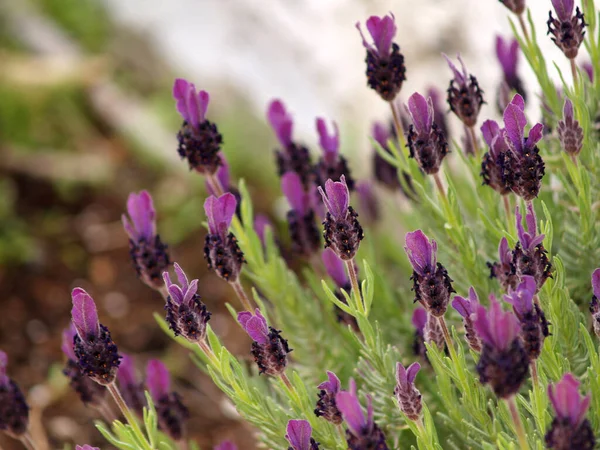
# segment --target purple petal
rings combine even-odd
[[[187,276],[186,275],[181,267],[176,263],[174,263],[174,269],[176,273],[179,283],[181,286],[182,291],[187,291],[189,285]]]
[[[247,311],[243,311],[238,313],[237,318],[238,321],[243,328],[246,329],[246,325],[249,319],[253,316],[251,312]]]
[[[350,391],[341,391],[336,394],[336,403],[338,408],[352,433],[356,436],[360,435],[364,429],[366,429],[368,424],[361,407],[360,403],[356,394],[356,386],[354,380],[350,379]]]
[[[507,239],[503,237],[500,242],[499,247],[499,254],[500,262],[503,264],[508,264],[512,262],[512,252],[509,247]]]
[[[396,367],[396,377],[397,383],[401,386],[405,386],[407,383],[407,372],[403,365],[399,362],[397,362]]]
[[[152,197],[145,189],[138,194],[131,192],[128,198],[127,205],[127,210],[132,223],[133,227],[129,224],[126,217],[123,218],[124,227],[132,240],[136,241],[142,237],[147,241],[151,241],[156,233],[155,217],[156,213],[153,204]]]
[[[420,230],[415,230],[417,231],[407,233],[405,239],[405,245],[404,249],[414,270],[418,273],[422,275],[429,269],[435,268],[436,262],[436,253],[437,245],[434,240],[430,242],[426,235]]]
[[[134,362],[133,358],[126,354],[121,353],[121,361],[118,370],[117,375],[119,383],[123,386],[128,385],[133,385],[137,384],[137,379]]]
[[[327,371],[328,381],[323,382],[318,385],[318,389],[325,390],[330,393],[336,393],[340,391],[341,385],[340,381],[336,374],[330,371]]]
[[[530,129],[529,134],[527,138],[525,143],[525,147],[529,149],[533,149],[538,142],[542,139],[543,135],[543,124],[538,123]]]
[[[481,131],[483,135],[484,139],[489,147],[491,148],[495,137],[499,134],[500,127],[499,127],[498,123],[492,120],[486,120],[481,127]]]
[[[563,377],[557,384],[548,386],[548,395],[558,417],[569,421],[572,426],[577,427],[583,419],[589,407],[590,399],[590,395],[582,398],[578,390],[580,383],[571,373],[567,373]]]
[[[268,336],[269,332],[266,320],[262,315],[259,309],[257,308],[254,315],[246,311],[238,313],[238,321],[253,340],[260,344],[265,344],[269,341]]]
[[[415,92],[409,99],[407,108],[411,117],[417,133],[428,133],[431,129],[433,122],[433,114],[434,116],[433,106],[431,98],[426,99],[420,94]]]
[[[596,268],[598,269],[595,269],[592,275],[592,283],[593,293],[600,301],[600,268]]]
[[[273,100],[269,106],[267,114],[268,119],[282,146],[287,148],[292,142],[292,138],[293,122],[291,117],[287,112],[283,103],[279,100]]]
[[[552,4],[560,21],[564,22],[566,21],[570,21],[573,14],[574,4],[574,0],[552,0]]]
[[[469,318],[473,311],[470,301],[463,297],[455,295],[451,304],[454,309],[464,318]]]
[[[526,219],[527,229],[528,233],[532,236],[536,236],[537,232],[537,221],[535,211],[533,207],[533,203],[529,202],[527,205],[527,211],[525,221]]]
[[[4,351],[0,350],[0,385],[3,386],[8,382],[7,370],[8,362],[8,357],[6,353]]]
[[[372,16],[366,21],[367,28],[372,37],[378,53],[380,57],[384,58],[388,56],[390,53],[392,41],[396,33],[396,28],[393,15],[391,13],[390,16],[385,16],[381,18],[376,16]]]
[[[383,148],[387,148],[388,141],[391,137],[388,126],[387,128],[383,123],[377,122],[373,124],[372,132],[372,136]]]
[[[216,446],[215,446],[213,450],[238,450],[236,444],[231,441],[223,441],[223,442]]]
[[[515,316],[509,311],[503,312],[499,303],[491,296],[489,310],[486,310],[482,305],[478,305],[476,311],[476,317],[474,322],[475,330],[484,342],[493,347],[504,351],[513,341],[519,333],[519,324]]]
[[[417,362],[413,362],[408,368],[406,372],[407,372],[407,381],[409,384],[413,384],[416,377],[421,367],[419,363]]]
[[[155,403],[159,401],[163,397],[170,393],[170,375],[166,366],[160,360],[153,359],[148,362],[146,370],[146,384]]]
[[[570,99],[568,98],[567,98],[564,105],[563,112],[563,118],[566,122],[571,121],[574,119],[574,110],[573,105]]]
[[[334,132],[330,136],[328,133],[326,124],[324,118],[318,118],[316,121],[316,126],[319,137],[319,143],[324,152],[324,159],[329,164],[335,164],[337,158],[339,147],[339,130],[336,122],[333,122]]]
[[[68,327],[63,330],[62,334],[62,338],[61,349],[68,359],[75,361],[76,357],[74,351],[74,337],[77,333],[75,327],[72,322]],[[1,367],[1,360],[0,365]]]
[[[307,213],[310,205],[309,203],[310,199],[304,189],[300,176],[295,172],[286,172],[281,178],[281,188],[292,210],[303,216]]]
[[[418,307],[413,313],[412,320],[411,320],[414,327],[415,327],[417,331],[423,331],[424,328],[427,322],[427,313],[425,309],[421,307]]]
[[[344,263],[331,248],[326,248],[322,253],[322,260],[328,274],[334,281],[338,288],[345,288],[349,285],[350,281],[346,273],[345,265]]]
[[[286,431],[287,431],[286,438],[294,450],[310,450],[311,446],[310,441],[312,432],[312,428],[307,420],[289,420]]]
[[[218,155],[220,160],[220,164],[215,175],[226,193],[231,190],[230,185],[230,175],[229,166],[227,161],[223,152],[219,152]],[[207,190],[210,195],[217,196],[218,193],[214,191],[212,183],[209,183],[207,179],[205,182],[205,186]]]
[[[533,310],[533,299],[537,290],[537,285],[534,277],[526,275],[522,277],[522,280],[515,290],[509,290],[508,294],[504,296],[504,300],[511,304],[520,317]]]
[[[522,97],[518,94],[516,94],[511,102],[506,108],[503,115],[505,127],[508,138],[517,152],[521,152],[523,148],[524,138],[524,129],[527,122],[524,112],[524,105]]]
[[[367,41],[363,32],[361,26],[360,22],[356,21],[355,26],[359,32],[361,36],[362,42],[362,44],[368,51],[377,52],[377,49],[373,46]]]
[[[519,240],[521,244],[524,248],[529,248],[530,237],[529,233],[526,233],[522,223],[522,216],[520,212],[519,206],[516,206],[515,210],[515,214],[517,233]]]
[[[512,79],[516,76],[516,72],[518,60],[518,55],[519,45],[517,40],[513,39],[505,41],[499,34],[496,38],[496,53],[503,70],[505,79]]]
[[[72,319],[74,325],[80,338],[86,342],[89,336],[97,336],[99,333],[99,324],[96,306],[91,296],[81,288],[75,288],[72,292],[72,300],[73,306],[71,311]]]
[[[349,193],[344,174],[341,177],[341,181],[335,182],[330,179],[327,180],[325,184],[325,193],[319,185],[319,191],[323,199],[324,204],[333,217],[339,219],[345,218],[347,214],[349,203]]]
[[[586,73],[591,83],[592,81],[593,83],[594,73],[594,69],[593,65],[589,62],[585,61],[587,62],[582,63],[582,65],[581,66]]]
[[[254,220],[254,229],[264,246],[265,244],[266,229],[269,228],[273,231],[273,226],[270,220],[266,215],[262,214],[256,214]]]
[[[174,83],[173,90],[173,96],[176,101],[176,107],[178,111],[185,121],[189,123],[190,121],[186,104],[186,98],[189,91],[189,83],[184,79],[177,78]]]
[[[461,73],[450,59],[446,54],[442,53],[442,55],[446,60],[448,64],[454,75],[454,79],[458,85],[465,85],[468,77],[464,63],[459,54],[457,56],[462,66],[463,72]]]
[[[226,234],[236,210],[237,202],[234,195],[230,193],[226,193],[217,198],[213,196],[208,197],[204,203],[204,207],[207,218],[210,233],[214,235],[219,233],[223,238]]]

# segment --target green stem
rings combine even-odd
[[[453,342],[446,324],[444,317],[438,317],[439,324],[442,329],[446,343],[453,361],[458,365],[458,357],[453,345]]]
[[[474,155],[477,159],[479,156],[479,152],[480,152],[474,126],[468,127],[468,128],[474,152]]]
[[[363,313],[366,313],[362,300],[358,279],[356,274],[356,270],[354,260],[346,260],[346,266],[347,270],[351,283],[353,296],[357,305],[357,309]]]
[[[445,202],[447,202],[447,199],[444,187],[443,186],[440,176],[439,177],[439,172],[436,172],[433,176],[437,187],[440,194],[444,201]]]
[[[203,341],[198,342],[198,345],[203,352],[204,353],[215,368],[220,368],[220,364],[219,360],[208,344],[203,340]]]
[[[146,439],[138,424],[136,419],[134,415],[126,404],[120,392],[115,383],[112,383],[106,386],[115,401],[115,402],[123,414],[131,428],[139,443],[144,449],[153,450],[151,445]]]
[[[519,444],[521,450],[529,450],[529,447],[524,429],[520,416],[514,395],[506,399],[505,399],[508,405],[515,428]]]
[[[253,308],[248,296],[247,296],[243,287],[239,281],[238,279],[237,281],[230,283],[236,293],[236,294],[240,300],[245,310],[252,312]]]

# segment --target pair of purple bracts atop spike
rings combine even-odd
[[[178,111],[184,120],[183,124],[177,136],[178,140],[178,153],[182,159],[187,159],[190,168],[201,173],[213,174],[217,171],[221,164],[219,153],[223,140],[215,124],[205,118],[209,101],[209,94],[204,90],[196,91],[195,85],[183,79],[176,79],[173,88],[173,93]]]
[[[443,55],[454,75],[447,90],[447,101],[451,110],[463,123],[466,127],[471,128],[475,126],[481,107],[484,104],[483,93],[478,84],[476,77],[471,74],[469,74],[463,61],[459,55],[457,56],[461,66],[460,71],[449,58],[445,54]]]
[[[591,424],[585,416],[589,407],[591,399],[590,395],[583,397],[579,394],[578,388],[580,383],[568,372],[557,384],[548,386],[548,395],[555,412],[555,416],[545,436],[545,443],[549,449],[560,450],[590,450],[595,448],[596,441]]]
[[[19,438],[25,434],[28,428],[29,420],[29,407],[21,390],[15,381],[7,375],[8,357],[5,352],[0,351],[0,430],[15,438]]]
[[[585,34],[584,29],[586,25],[583,13],[580,11],[579,7],[575,8],[574,0],[551,0],[557,17],[553,17],[551,10],[549,13],[549,18],[547,22],[548,28],[548,34],[552,35],[552,40],[568,59],[573,59],[577,56],[579,47],[583,41]]]
[[[546,249],[543,244],[544,235],[537,232],[537,218],[532,204],[528,203],[525,219],[527,230],[523,227],[522,216],[517,206],[515,213],[517,233],[519,239],[514,250],[510,249],[506,238],[502,238],[499,247],[499,262],[489,264],[492,277],[496,277],[505,291],[516,288],[524,276],[531,276],[536,280],[537,292],[551,275],[552,266],[548,258]]]
[[[465,338],[470,348],[474,351],[479,353],[482,349],[482,342],[475,329],[474,321],[477,308],[480,305],[478,296],[474,288],[472,286],[469,290],[469,294],[468,298],[463,297],[456,295],[453,300],[452,303],[453,308],[461,315],[465,329]]]
[[[393,42],[397,29],[394,16],[391,14],[383,17],[372,16],[367,20],[366,25],[374,44],[370,44],[366,39],[358,22],[356,26],[361,35],[363,45],[367,52],[365,61],[367,65],[366,73],[368,86],[377,92],[384,101],[392,102],[400,91],[403,83],[406,79],[405,72],[404,58],[398,45]]]
[[[420,364],[415,362],[405,369],[403,365],[398,362],[396,366],[396,374],[397,384],[394,391],[399,406],[402,412],[406,415],[409,420],[415,421],[419,420],[422,410],[421,394],[414,384],[415,377],[420,369]]]
[[[286,438],[290,444],[289,450],[319,450],[319,444],[312,436],[312,428],[307,420],[289,420],[286,429]]]
[[[538,123],[531,128],[527,137],[523,136],[527,122],[524,111],[524,99],[517,93],[504,111],[504,123],[505,127],[501,129],[495,121],[489,120],[485,121],[481,128],[485,140],[489,148],[483,159],[481,172],[483,183],[488,185],[504,196],[511,191],[525,200],[530,201],[538,196],[541,186],[541,180],[545,173],[545,166],[536,144],[542,139],[543,124]]]

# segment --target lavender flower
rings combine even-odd
[[[406,80],[405,72],[404,59],[397,44],[392,42],[397,31],[394,16],[390,12],[390,16],[377,17],[372,15],[365,24],[373,40],[373,44],[368,43],[363,33],[359,21],[355,24],[360,33],[363,45],[367,51],[366,59],[367,67],[366,73],[368,86],[377,92],[384,101],[392,102],[401,89],[403,81]]]
[[[413,281],[413,289],[415,292],[415,302],[419,302],[425,307],[428,312],[436,317],[442,317],[446,311],[448,303],[450,299],[450,295],[454,290],[451,283],[453,281],[448,275],[446,270],[443,265],[436,261],[437,245],[434,239],[430,241],[420,229],[406,234],[404,249],[413,268],[413,273],[411,277]]]
[[[244,329],[253,340],[251,352],[259,369],[260,374],[264,373],[275,376],[282,374],[285,370],[287,363],[287,354],[293,350],[289,348],[287,341],[280,336],[280,331],[268,326],[266,320],[257,307],[254,316],[251,312],[245,311],[238,313],[237,319]]]
[[[557,450],[594,449],[596,442],[591,424],[585,416],[590,404],[591,398],[589,394],[585,398],[581,396],[578,389],[580,383],[572,374],[568,373],[563,376],[560,382],[548,386],[548,395],[556,414],[545,437],[545,442],[548,448]]]
[[[592,299],[590,305],[590,312],[592,315],[594,333],[600,338],[600,268],[593,271],[591,283],[592,281],[593,294]]]
[[[489,311],[480,305],[476,308],[475,330],[483,343],[483,347],[477,367],[481,383],[489,385],[498,397],[507,398],[517,393],[528,373],[529,359],[519,337],[520,326],[516,317],[510,312],[503,312],[501,307],[495,298],[491,297]]]
[[[574,119],[574,114],[573,105],[570,99],[567,98],[563,110],[563,119],[558,122],[557,128],[560,142],[563,150],[573,157],[579,154],[583,145],[583,130],[578,121]]]
[[[376,222],[381,215],[379,201],[373,184],[369,181],[362,181],[358,183],[357,182],[355,190],[358,195],[359,210],[362,216],[368,224]]]
[[[333,122],[334,134],[328,134],[327,126],[323,118],[317,118],[316,124],[317,131],[319,135],[319,141],[323,154],[316,165],[316,181],[318,185],[323,185],[328,178],[338,182],[343,174],[346,178],[347,184],[350,191],[354,191],[354,181],[351,176],[347,161],[343,156],[339,154],[339,131],[337,123]]]
[[[552,35],[552,40],[560,49],[568,59],[575,59],[585,34],[584,28],[586,25],[583,14],[577,6],[575,14],[573,16],[574,0],[552,0],[552,2],[557,18],[553,18],[552,11],[549,12],[549,18],[547,22],[548,28],[547,34]]]
[[[127,203],[128,218],[125,214],[121,215],[124,228],[129,237],[130,255],[138,276],[145,284],[154,289],[158,289],[162,286],[161,279],[162,272],[167,269],[170,263],[167,247],[161,240],[156,229],[156,212],[154,208],[152,198],[148,192],[144,190],[138,194],[130,193]]]
[[[372,400],[370,396],[367,396],[367,415],[365,416],[358,399],[355,381],[350,378],[349,387],[349,391],[341,391],[336,394],[336,403],[347,425],[346,434],[347,443],[350,450],[372,449],[383,450],[388,449],[383,432],[374,421],[373,414]]]
[[[219,444],[220,445],[215,446],[213,450],[238,450],[238,448],[234,442],[230,441],[224,441]]]
[[[168,272],[163,273],[164,282],[168,293],[165,309],[166,309],[166,319],[169,324],[170,329],[174,331],[175,336],[181,335],[189,341],[197,343],[203,341],[206,336],[207,323],[210,319],[211,313],[207,311],[206,305],[200,300],[200,296],[197,294],[198,284],[197,278],[189,282],[186,275],[179,265],[175,262],[174,266],[179,285],[172,282]]]
[[[422,409],[421,394],[414,384],[416,376],[421,367],[419,363],[415,362],[410,365],[406,370],[399,361],[396,366],[396,374],[397,384],[394,391],[400,410],[407,416],[409,420],[415,421],[419,420]]]
[[[465,329],[465,337],[470,348],[476,352],[481,352],[482,347],[480,338],[475,330],[473,321],[476,310],[479,305],[479,301],[478,296],[474,288],[470,286],[468,299],[457,295],[456,295],[452,302],[452,307],[462,316]]]
[[[409,99],[408,104],[406,108],[412,119],[412,124],[409,129],[408,134],[408,145],[410,152],[410,157],[415,158],[422,170],[428,174],[434,174],[438,172],[442,161],[449,151],[445,136],[439,129],[438,125],[434,121],[434,112],[433,103],[431,98],[426,99],[418,93],[414,93]]]
[[[530,360],[534,360],[538,358],[541,352],[544,340],[548,333],[548,323],[542,310],[533,300],[536,293],[536,283],[534,278],[530,276],[523,276],[522,281],[515,290],[510,290],[508,294],[504,296],[504,300],[513,306],[514,311],[521,324],[521,336],[525,350]]]
[[[176,79],[173,88],[173,96],[176,101],[177,109],[184,121],[178,134],[178,153],[182,159],[187,159],[190,168],[201,173],[214,174],[217,170],[221,163],[218,153],[223,142],[222,137],[215,124],[205,118],[209,100],[209,94],[205,91],[201,90],[197,92],[194,84],[182,79]]]
[[[238,245],[237,240],[233,234],[227,232],[236,210],[237,203],[235,197],[230,193],[226,193],[219,197],[211,196],[206,199],[204,207],[207,218],[209,231],[206,237],[204,249],[204,256],[208,263],[208,267],[214,270],[217,275],[223,279],[231,283],[236,282],[239,276],[243,262],[245,262],[243,254]]]
[[[490,270],[490,277],[496,277],[503,289],[508,292],[511,289],[515,289],[519,281],[519,277],[516,273],[516,269],[513,263],[513,250],[509,248],[507,239],[503,237],[500,242],[498,251],[499,255],[499,262],[493,263],[494,264],[488,263]]]
[[[506,131],[500,128],[498,124],[492,120],[486,120],[482,125],[481,129],[484,139],[488,145],[489,151],[484,154],[482,161],[482,167],[481,174],[484,184],[489,186],[501,195],[506,195],[511,192],[511,187],[507,183],[505,176],[505,162],[508,157],[509,148],[506,139]]]
[[[139,417],[143,417],[143,409],[146,405],[145,390],[145,386],[144,382],[139,380],[137,375],[133,358],[126,354],[121,354],[121,362],[117,374],[117,380],[119,388],[125,402],[129,408],[136,412]]]
[[[98,407],[103,401],[107,391],[104,387],[96,383],[82,372],[77,362],[77,358],[74,351],[74,339],[77,333],[73,324],[71,322],[70,326],[64,329],[62,335],[62,343],[61,348],[63,352],[67,357],[67,361],[63,370],[63,374],[69,379],[69,385],[79,396],[82,402],[87,406]]]
[[[311,437],[312,429],[308,421],[304,420],[290,420],[288,423],[286,431],[287,431],[286,438],[291,445],[287,450],[319,450],[319,444]]]
[[[281,145],[281,149],[275,151],[279,175],[281,176],[288,172],[294,172],[298,174],[301,179],[304,186],[305,190],[309,189],[314,180],[314,171],[311,163],[309,151],[306,147],[297,144],[292,140],[293,122],[291,115],[287,112],[285,107],[280,100],[274,100],[270,103],[267,114],[267,117]]]
[[[504,40],[499,34],[496,38],[496,55],[503,71],[503,80],[510,90],[514,91],[521,95],[526,101],[526,94],[521,80],[517,73],[519,50],[519,45],[517,39]],[[501,111],[503,111],[506,105],[502,106]]]
[[[0,351],[0,430],[12,437],[17,439],[26,433],[28,426],[28,421],[29,407],[21,390],[15,381],[14,381],[7,375],[8,357],[5,352]]]
[[[537,235],[537,221],[534,209],[532,203],[528,203],[525,220],[527,225],[527,233],[522,224],[522,217],[517,206],[515,214],[517,231],[519,240],[513,253],[513,262],[514,270],[518,278],[521,279],[527,274],[535,278],[538,292],[551,274],[552,266],[547,256],[547,252],[543,245],[544,235]]]
[[[174,440],[181,440],[185,435],[185,423],[189,417],[189,412],[182,402],[181,396],[175,392],[171,392],[170,385],[170,375],[165,365],[160,360],[150,360],[147,365],[146,374],[146,380],[148,389],[156,408],[158,419],[159,428]]]
[[[467,127],[471,127],[475,126],[481,106],[484,102],[482,92],[474,75],[469,74],[463,61],[459,54],[457,57],[462,67],[462,72],[458,70],[451,60],[445,54],[443,55],[454,75],[454,77],[450,82],[447,92],[447,101],[451,110]]]
[[[521,15],[524,12],[525,8],[525,0],[499,0],[504,6],[512,12],[517,15]]]
[[[314,207],[314,202],[316,197],[314,185],[309,192],[305,192],[300,176],[294,172],[287,172],[281,178],[281,188],[291,207],[287,214],[290,235],[292,243],[292,248],[295,254],[309,256],[317,251],[321,245],[321,239],[319,230],[316,221],[316,215]]]
[[[111,338],[109,330],[99,323],[95,302],[83,288],[75,288],[72,292],[73,307],[71,311],[72,321],[77,332],[74,338],[74,353],[78,364],[82,372],[96,382],[102,385],[108,385],[114,382],[120,362],[120,358],[117,347]]]
[[[411,322],[415,329],[413,344],[413,353],[418,356],[420,356],[427,359],[426,353],[425,340],[425,329],[428,318],[427,311],[421,307],[417,307],[414,311],[411,320]]]
[[[342,424],[343,420],[341,413],[338,408],[336,402],[336,395],[341,389],[341,384],[339,379],[334,372],[327,371],[328,380],[318,385],[319,392],[318,399],[314,412],[317,417],[322,417],[326,420],[336,425]]]
[[[354,210],[349,204],[349,191],[343,174],[340,182],[334,182],[330,179],[325,182],[325,191],[320,185],[318,189],[328,210],[324,222],[324,229],[325,247],[331,247],[334,252],[343,260],[349,260],[353,259],[358,249],[360,242],[364,237],[363,231],[357,219],[358,214]]]

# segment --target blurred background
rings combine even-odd
[[[97,414],[83,406],[62,375],[61,331],[69,322],[71,288],[82,285],[96,299],[102,319],[122,351],[135,355],[140,372],[149,358],[159,357],[168,364],[191,413],[190,434],[206,449],[227,438],[235,440],[241,449],[255,449],[254,431],[242,422],[208,377],[196,370],[185,352],[159,330],[151,314],[164,308],[161,297],[137,280],[129,259],[127,239],[120,222],[128,192],[148,189],[155,198],[161,238],[170,245],[172,258],[201,283],[199,292],[213,315],[211,324],[233,353],[247,355],[250,345],[223,305],[233,299],[229,287],[208,272],[202,256],[204,181],[177,158],[175,137],[181,123],[171,96],[173,77],[184,77],[212,94],[208,117],[219,125],[234,179],[245,177],[258,210],[270,216],[285,237],[285,201],[280,198],[273,156],[276,141],[264,119],[266,106],[272,98],[282,98],[294,116],[296,136],[318,152],[314,122],[316,115],[336,120],[341,127],[343,153],[349,155],[356,178],[371,176],[369,132],[373,120],[388,120],[388,108],[365,84],[364,50],[354,22],[394,11],[399,31],[396,39],[406,59],[407,77],[402,98],[433,85],[444,92],[451,75],[439,53],[461,53],[487,95],[482,117],[496,116],[495,95],[501,72],[494,51],[496,33],[510,34],[506,9],[496,0],[419,0],[378,1],[349,0],[0,0],[0,347],[10,355],[9,374],[20,383],[30,402],[33,433],[43,449],[84,442],[108,448],[92,424]],[[551,58],[559,52],[544,34],[550,0],[531,5],[539,39]],[[523,60],[519,70],[534,101],[532,75]],[[20,444],[0,434],[0,448],[19,449]],[[454,139],[460,142],[462,128],[450,118]]]

